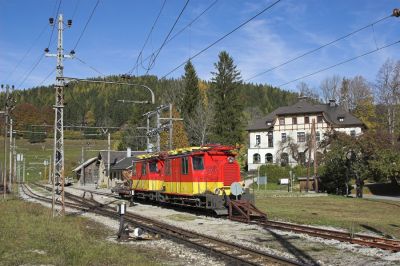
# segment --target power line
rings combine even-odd
[[[97,73],[104,77],[106,75],[104,74],[103,73],[99,71],[95,68],[87,63],[83,60],[76,56],[73,57],[76,59],[81,63],[85,65]]]
[[[42,53],[36,62],[32,67],[31,69],[24,78],[22,82],[19,84],[18,88],[22,88],[21,87],[31,74],[36,68],[42,60],[44,57],[44,53]]]
[[[41,38],[45,31],[48,26],[47,23],[45,25],[37,37],[32,43],[31,45],[20,60],[18,62],[12,70],[7,76],[6,80],[7,80],[12,77],[12,76],[21,64],[26,58],[31,51],[32,49],[40,38]]]
[[[165,45],[170,35],[174,29],[179,20],[187,6],[190,1],[191,0],[187,0],[180,13],[176,19],[173,25],[170,30],[159,49],[152,60],[149,64],[149,66],[146,72],[146,76],[147,75],[149,71],[154,65],[156,60],[162,49]]]
[[[232,30],[221,37],[198,52],[194,55],[190,57],[179,65],[170,71],[161,78],[163,78],[167,77],[169,75],[174,72],[185,64],[186,64],[186,62],[195,58],[218,43],[239,29],[247,24],[251,21],[259,16],[280,2],[282,0],[278,0],[273,3],[265,8],[255,15],[239,25]]]
[[[75,16],[78,9],[79,3],[80,5],[80,0],[77,0],[75,6],[71,19],[73,20]]]
[[[322,72],[333,68],[338,66],[360,58],[371,54],[387,48],[399,43],[400,43],[400,40],[397,41],[386,45],[385,45],[357,56],[351,58],[340,62],[325,68],[320,69],[316,71],[303,76],[292,80],[281,84],[275,87],[281,87],[299,80],[318,74]]]
[[[141,49],[140,53],[138,55],[135,66],[134,66],[130,72],[138,66],[139,60],[142,55],[144,49],[147,44],[148,41],[155,27],[155,26],[159,19],[166,3],[166,0],[164,0],[164,1],[152,26]]]
[[[55,69],[54,69],[39,83],[38,87],[42,86],[50,77],[55,71]]]
[[[195,22],[208,11],[219,1],[217,0],[216,0],[213,2],[206,8],[197,16],[190,22],[180,30],[171,37],[166,43],[167,44],[169,43],[177,37],[189,27]],[[138,66],[138,64],[136,64],[132,69],[128,71],[128,74],[131,74]],[[143,60],[145,61],[149,59],[154,55],[152,54],[148,56]],[[158,48],[157,51],[161,49],[159,48]]]
[[[77,41],[73,49],[74,50],[75,50],[79,43],[86,30],[88,25],[92,18],[98,5],[99,5],[100,0],[97,0],[97,1],[87,21]]]
[[[248,78],[244,81],[248,81],[279,68],[295,61],[299,59],[315,52],[333,44],[349,37],[365,29],[385,20],[392,16],[393,15],[389,15],[389,16],[384,17],[373,22],[367,25],[349,33],[342,36],[334,40],[324,44],[318,47],[313,49],[293,58],[286,61],[276,66],[270,68],[266,70],[254,75],[249,78]]]
[[[48,45],[47,47],[51,47],[50,46],[52,39],[54,31],[55,25],[57,23],[54,23],[52,27],[51,33]],[[62,1],[63,0],[59,0],[59,2],[57,10],[54,17],[58,17],[57,16],[59,12]]]

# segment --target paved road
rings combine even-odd
[[[364,193],[363,198],[368,199],[386,200],[396,201],[400,201],[400,196],[385,196],[373,195],[365,194]],[[352,197],[356,197],[356,195],[355,194],[351,194]]]

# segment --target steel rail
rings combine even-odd
[[[257,224],[265,228],[270,228],[300,233],[322,238],[338,240],[342,242],[348,242],[353,244],[357,244],[365,246],[400,252],[400,241],[391,239],[384,238],[365,235],[359,234],[353,234],[345,232],[314,227],[275,221],[266,221],[264,222],[255,222],[252,224]]]
[[[348,232],[319,228],[310,226],[276,221],[269,220],[264,222],[256,221],[250,223],[252,224],[256,224],[268,229],[276,229],[286,231],[291,231],[297,233],[305,234],[326,239],[333,239],[338,241],[351,243],[369,247],[378,248],[386,250],[390,250],[396,252],[400,251],[400,241],[386,238],[371,236],[360,234],[352,234]],[[74,188],[76,189],[100,195],[115,197],[115,195],[106,193],[98,192],[82,189]]]
[[[190,231],[149,218],[144,217],[140,215],[131,213],[125,213],[125,220],[134,225],[142,228],[148,231],[162,236],[210,254],[217,258],[222,259],[230,263],[237,265],[304,265],[295,261],[254,249],[213,237]],[[114,208],[98,202],[92,199],[88,200],[67,192],[65,192],[66,198],[81,204],[79,208],[84,210],[112,218],[117,218],[119,217]],[[47,189],[49,188],[39,184],[34,185]]]

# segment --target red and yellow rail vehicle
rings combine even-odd
[[[228,214],[227,205],[229,198],[250,199],[250,194],[244,192],[241,186],[240,168],[236,158],[236,153],[233,147],[218,145],[208,145],[210,146],[194,147],[174,150],[166,152],[154,153],[138,156],[138,159],[133,161],[132,182],[132,192],[134,198],[142,199],[165,203],[195,207],[214,211],[219,215],[223,215]],[[231,189],[234,183],[235,192],[233,197]]]

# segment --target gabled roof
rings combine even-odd
[[[114,165],[111,168],[111,170],[124,170],[131,169],[132,167],[132,162],[133,160],[138,158],[139,155],[142,155],[148,153],[145,151],[135,151],[131,153],[134,156],[124,158],[120,160]]]
[[[327,121],[335,127],[340,127],[359,126],[364,127],[365,125],[357,118],[353,115],[342,108],[342,107],[335,104],[313,104],[304,100],[299,100],[296,104],[289,106],[280,107],[275,110],[266,116],[260,119],[255,120],[248,126],[247,130],[250,131],[264,130],[269,129],[273,127],[273,122],[276,117],[283,116],[293,115],[318,114],[323,114]],[[343,121],[340,121],[339,118],[343,118]],[[269,122],[272,125],[268,125]]]
[[[92,157],[94,158],[91,158],[86,161],[85,162],[74,169],[71,171],[76,172],[80,170],[81,170],[82,167],[85,167],[93,162],[97,160],[97,157]]]

